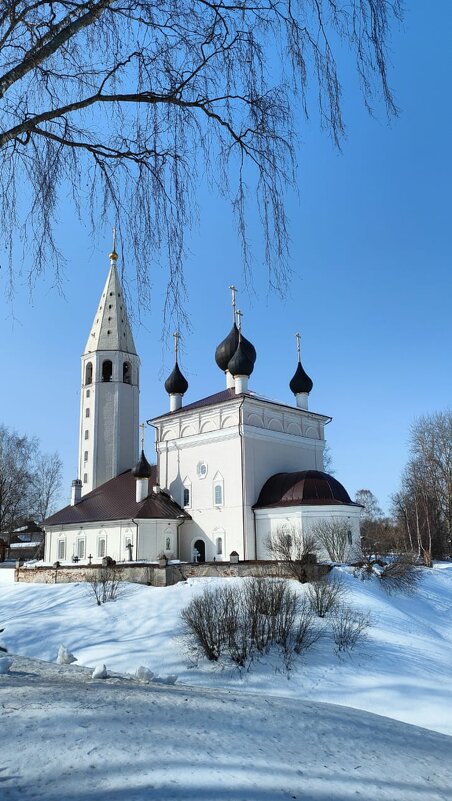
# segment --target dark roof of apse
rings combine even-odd
[[[329,416],[306,410],[302,410],[298,407],[270,399],[260,395],[250,390],[245,392],[236,394],[234,386],[232,387],[183,406],[178,409],[173,411],[169,411],[150,419],[146,422],[151,423],[155,420],[173,416],[188,411],[192,411],[225,402],[247,397],[251,399],[285,408],[289,410],[297,412],[302,411],[309,415],[325,418],[329,421],[333,418]]]
[[[306,470],[304,471],[275,474],[268,479],[262,488],[257,502],[253,508],[301,506],[309,506],[318,505],[322,506],[337,505],[360,506],[352,501],[343,485],[332,476],[326,473],[315,470]]]
[[[73,506],[69,505],[48,518],[45,522],[45,527],[60,525],[81,524],[91,522],[111,520],[146,519],[176,519],[182,516],[186,519],[191,519],[189,514],[176,503],[166,492],[150,493],[144,501],[136,503],[136,481],[131,470],[129,470],[103,484],[85,495],[79,503]],[[156,483],[156,466],[153,464],[150,480],[150,486]]]

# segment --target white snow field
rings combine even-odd
[[[203,801],[264,801],[295,798],[305,801],[348,801],[353,798],[399,801],[452,801],[452,563],[441,563],[426,571],[414,596],[386,595],[376,579],[362,582],[345,569],[339,569],[349,589],[348,604],[371,613],[373,623],[366,642],[348,656],[337,657],[330,636],[325,636],[286,673],[270,655],[243,674],[228,667],[192,662],[185,651],[180,610],[213,579],[200,579],[163,589],[126,584],[117,600],[97,607],[85,584],[43,585],[0,583],[0,638],[14,660],[9,672],[0,676],[0,799],[68,799],[72,801],[135,801],[197,798]],[[142,684],[132,676],[140,666],[152,671],[163,683]],[[61,644],[78,658],[72,666],[55,664]],[[93,668],[105,663],[109,678],[92,679]],[[293,583],[302,594],[307,588]],[[168,686],[177,674],[177,686]]]

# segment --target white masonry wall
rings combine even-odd
[[[186,508],[193,518],[182,526],[180,558],[191,561],[194,543],[200,538],[204,543],[207,561],[225,558],[235,549],[241,558],[256,559],[256,535],[252,508],[265,481],[274,473],[307,469],[323,469],[324,427],[329,418],[302,410],[254,398],[251,396],[187,411],[183,409],[169,416],[154,420],[160,483],[182,507],[184,500],[184,486],[190,490],[190,504]],[[223,488],[223,504],[215,505],[215,483],[221,483]],[[218,554],[218,540],[222,541],[222,552]]]

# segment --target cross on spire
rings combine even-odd
[[[233,319],[234,324],[236,320],[236,296],[237,290],[235,286],[234,285],[230,285],[229,289],[231,290],[232,296],[232,301]]]
[[[300,333],[297,332],[295,335],[297,344],[297,350],[298,362],[300,362],[300,342],[301,336],[300,338]]]
[[[237,325],[239,333],[239,338],[241,338],[241,332],[242,322],[241,317],[242,319],[243,313],[242,314],[241,310],[237,310],[236,313],[237,321]]]
[[[142,452],[144,452],[145,436],[145,424],[144,422],[140,424],[141,434],[141,448]]]
[[[181,337],[179,332],[177,331],[173,333],[174,343],[175,356],[175,360],[178,361],[179,345],[179,341]]]

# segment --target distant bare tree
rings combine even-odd
[[[451,553],[452,531],[452,410],[448,410],[421,417],[411,426],[410,439],[410,458],[402,476],[401,489],[394,497],[394,510],[411,550],[417,551],[426,565],[430,565],[433,557],[440,557]]]
[[[53,513],[61,491],[63,463],[58,453],[56,452],[52,454],[39,454],[35,462],[34,467],[32,485],[33,498],[32,505],[34,511],[33,516],[37,523],[42,524],[48,516]]]
[[[135,257],[141,290],[149,289],[150,250],[162,254],[168,267],[168,305],[177,307],[184,287],[183,266],[186,229],[196,216],[195,201],[201,174],[206,175],[211,187],[231,202],[241,240],[245,269],[249,264],[245,208],[256,203],[264,231],[266,259],[272,286],[283,289],[288,277],[286,262],[288,237],[284,198],[287,187],[295,186],[294,135],[301,115],[309,116],[311,91],[318,104],[321,124],[338,144],[344,132],[338,62],[342,41],[354,56],[367,107],[379,93],[390,115],[397,112],[388,82],[386,53],[392,22],[401,18],[401,0],[281,0],[241,0],[237,2],[194,0],[4,0],[0,7],[0,194],[3,235],[12,277],[15,263],[15,231],[29,244],[31,274],[39,274],[52,258],[58,271],[62,261],[55,235],[55,224],[61,204],[71,202],[79,218],[90,219],[94,230],[105,220],[118,219],[126,252]]]
[[[0,532],[11,532],[30,512],[31,501],[30,494],[33,476],[33,463],[38,450],[38,444],[36,439],[26,435],[20,436],[15,432],[11,432],[5,425],[0,425]]]
[[[57,499],[61,483],[62,462],[58,454],[48,455],[41,454],[37,438],[11,432],[5,425],[0,425],[0,532],[10,532],[26,519],[34,519],[41,524]]]

